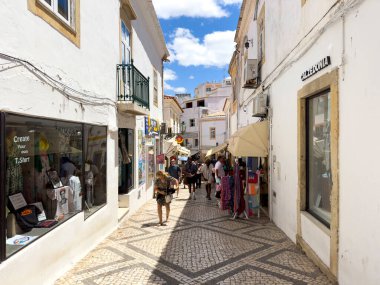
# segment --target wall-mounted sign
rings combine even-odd
[[[307,70],[303,72],[301,76],[301,80],[303,81],[307,79],[317,73],[331,64],[331,61],[330,56],[326,56],[326,57],[322,59],[317,63]]]
[[[159,124],[156,120],[152,119],[149,117],[145,117],[145,135],[151,135],[149,136],[156,135],[157,135],[159,131]]]
[[[184,140],[184,138],[182,136],[178,135],[177,134],[176,141],[178,144],[182,144]]]

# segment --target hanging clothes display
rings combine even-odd
[[[246,181],[245,167],[242,162],[237,162],[235,163],[234,172],[234,208],[233,206],[234,212],[238,215],[239,215],[245,211],[244,187],[245,179]]]
[[[230,207],[231,192],[230,181],[230,176],[223,176],[221,180],[221,193],[220,208],[223,210],[228,210]]]

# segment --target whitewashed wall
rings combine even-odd
[[[208,149],[216,146],[217,142],[219,146],[225,142],[226,122],[224,118],[221,119],[217,120],[206,119],[208,120],[202,120],[201,124],[200,137],[200,148],[207,151]],[[216,135],[215,139],[211,139],[210,136],[210,128],[212,128],[213,126],[216,130]]]
[[[380,2],[372,0],[350,1],[361,4],[348,12],[343,21],[340,17],[328,24],[320,37],[311,35],[310,48],[305,45],[300,45],[305,49],[297,51],[292,61],[283,72],[269,78],[266,84],[269,90],[273,115],[272,119],[271,140],[272,145],[271,162],[275,157],[279,171],[272,173],[271,185],[272,219],[294,242],[296,233],[297,189],[298,185],[297,162],[297,93],[305,84],[335,68],[339,68],[339,126],[340,130],[339,143],[339,256],[338,283],[343,284],[379,284],[380,256],[375,249],[380,242],[380,231],[378,225],[380,202],[380,182],[377,178],[377,157],[380,157],[380,149],[377,142],[379,138],[377,126],[380,116],[377,107],[380,102],[378,91],[378,77],[377,70],[380,63],[378,52],[380,45],[380,40],[376,37],[378,24],[377,12],[380,8]],[[335,2],[309,0],[302,9],[298,1],[290,1],[281,5],[266,0],[266,63],[264,69],[264,79],[282,59]],[[312,218],[302,214],[301,220],[303,237],[325,264],[329,266],[329,239],[328,232],[314,223]],[[328,54],[333,62],[329,67],[303,83],[300,78],[302,72]],[[318,27],[322,26],[331,18],[326,18]],[[285,25],[278,25],[280,19]],[[243,114],[242,120],[246,119]]]
[[[107,205],[86,220],[82,212],[0,264],[0,284],[24,284],[26,279],[29,284],[52,284],[54,280],[66,271],[114,229],[117,225],[117,171],[112,171],[112,166],[117,164],[115,153],[117,145],[117,133],[116,110],[111,101],[116,101],[115,71],[119,53],[119,21],[117,16],[119,12],[119,2],[115,0],[109,1],[106,6],[101,0],[89,1],[81,1],[81,44],[79,49],[43,20],[30,12],[27,8],[27,1],[3,1],[0,5],[0,34],[2,39],[0,43],[0,52],[29,61],[54,78],[79,91],[85,91],[89,95],[107,98],[110,105],[92,106],[83,104],[83,108],[77,103],[71,101],[19,64],[9,64],[13,68],[3,70],[0,74],[0,110],[35,116],[89,123],[107,125],[109,129],[107,144],[107,163],[108,167],[107,180]],[[57,245],[65,245],[65,250],[60,249]],[[19,266],[29,260],[28,266]],[[8,60],[0,59],[1,63],[8,63]]]

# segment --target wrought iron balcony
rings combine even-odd
[[[130,102],[138,105],[143,108],[149,109],[149,77],[147,78],[134,66],[132,60],[131,64],[117,64],[117,91],[118,101],[125,102]]]

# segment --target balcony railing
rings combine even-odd
[[[131,102],[141,106],[141,107],[149,109],[149,78],[144,77],[142,73],[134,66],[132,60],[132,64],[117,64],[117,91],[118,101],[122,101]]]

